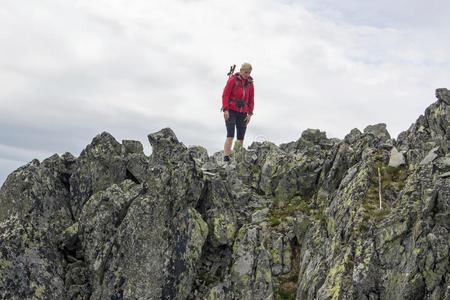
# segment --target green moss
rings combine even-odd
[[[281,297],[276,299],[284,299],[295,300],[296,298],[296,293],[293,292],[293,291],[282,289],[284,288],[280,288],[278,291],[278,296]]]
[[[321,221],[325,219],[325,218],[322,214],[318,213],[319,214],[314,215],[314,219],[318,221]]]
[[[374,205],[367,203],[363,205],[365,206],[364,207],[367,212],[370,212],[376,209],[376,207]]]
[[[379,221],[383,219],[391,213],[391,210],[389,209],[381,209],[383,210],[378,210],[373,213],[373,216],[375,221]]]
[[[280,199],[276,197],[273,199],[273,205],[275,208],[279,207],[280,201]]]
[[[370,217],[366,214],[364,215],[363,216],[363,222],[367,222],[366,223],[370,220]]]
[[[286,212],[290,215],[296,214],[295,213],[297,209],[297,207],[293,206],[294,205],[289,204],[286,209]]]
[[[367,224],[362,223],[360,224],[359,225],[359,230],[361,233],[365,233],[369,231],[369,226],[365,225]]]
[[[377,161],[382,161],[383,159],[383,155],[381,154],[375,154],[374,156],[374,160]]]
[[[298,282],[299,276],[299,274],[297,273],[295,273],[290,275],[286,278],[290,281],[292,282],[296,282],[294,283]]]
[[[279,226],[277,225],[281,224],[281,220],[278,218],[274,216],[270,216],[270,218],[272,226]]]
[[[298,279],[299,269],[294,267],[291,271],[291,272],[283,276],[277,276],[274,281],[278,282],[278,284],[279,288],[275,291],[275,299],[279,300],[284,299],[296,299],[297,290],[298,284]],[[295,261],[298,262],[298,260]]]
[[[378,210],[379,204],[379,187],[378,168],[380,168],[382,194],[382,198],[385,199],[385,190],[388,190],[392,193],[399,193],[404,186],[404,183],[408,176],[408,172],[409,172],[405,166],[396,167],[396,168],[383,165],[381,162],[377,162],[372,172],[369,183],[369,186],[366,193],[365,198],[362,202],[362,204],[366,211],[366,216],[365,221],[377,222],[384,218],[391,213],[390,207],[392,204],[383,200],[383,205],[384,209],[380,211]]]
[[[299,210],[305,213],[308,213],[309,209],[308,204],[307,205],[306,201],[302,200],[298,206],[297,205],[298,210]]]

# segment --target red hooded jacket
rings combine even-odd
[[[222,99],[222,110],[232,110],[252,114],[254,106],[254,92],[253,79],[249,76],[246,80],[241,77],[239,73],[236,73],[229,79],[223,92]],[[238,101],[243,101],[244,103],[243,107],[238,107]]]

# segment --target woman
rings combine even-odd
[[[250,74],[252,70],[252,66],[248,63],[243,63],[239,72],[233,75],[228,81],[224,90],[222,98],[223,105],[222,106],[227,132],[227,137],[224,146],[224,161],[230,161],[230,157],[231,149],[234,137],[235,127],[237,132],[237,140],[242,146],[247,125],[248,125],[253,114],[254,102],[254,91],[253,80]]]

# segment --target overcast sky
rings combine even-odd
[[[450,87],[450,0],[383,0],[373,1],[351,0],[239,0],[166,0],[42,0],[38,1],[0,0],[0,186],[13,170],[35,158],[42,160],[56,153],[70,152],[76,156],[99,132],[108,131],[119,141],[126,139],[141,140],[147,153],[152,152],[146,135],[170,126],[185,145],[201,145],[207,148],[210,155],[222,149],[225,136],[225,126],[220,110],[222,93],[229,65],[250,62],[253,66],[252,75],[255,81],[255,106],[254,115],[247,131],[245,146],[253,141],[267,139],[278,144],[299,139],[302,131],[308,128],[317,128],[327,132],[328,137],[342,138],[355,127],[362,130],[368,125],[384,122],[393,137],[406,130],[435,99],[435,88]]]

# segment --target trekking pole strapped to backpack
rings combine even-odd
[[[230,70],[228,74],[227,75],[230,79],[233,74],[236,66],[237,65],[232,65],[234,66],[230,66]]]

